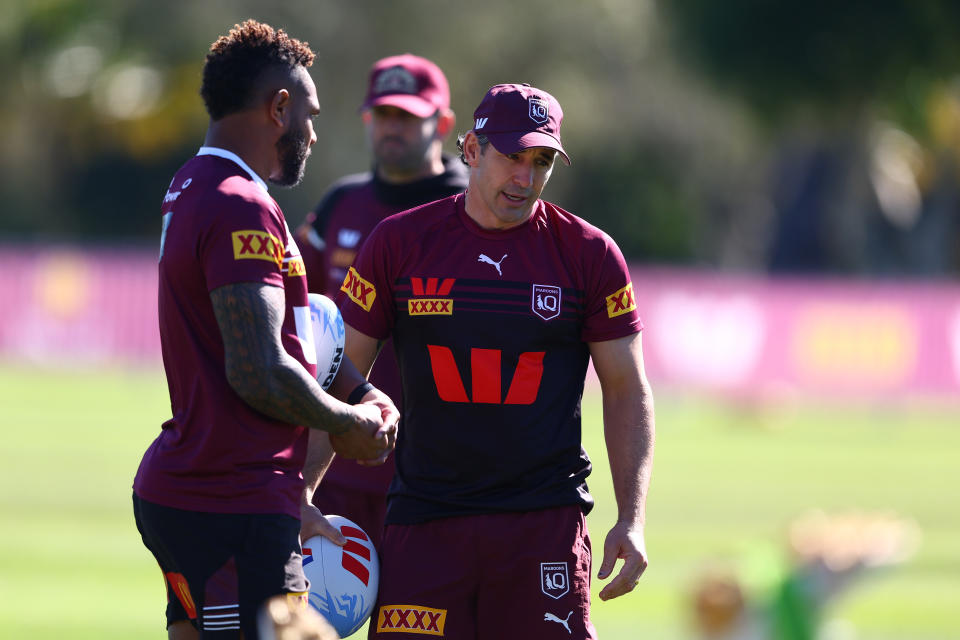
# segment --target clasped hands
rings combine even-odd
[[[360,464],[366,466],[376,466],[384,463],[395,447],[398,430],[399,412],[390,398],[374,387],[363,396],[360,403],[353,406],[356,419],[351,428],[340,434],[330,434],[331,445],[338,456],[355,460]]]

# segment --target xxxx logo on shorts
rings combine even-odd
[[[351,300],[360,306],[366,311],[369,311],[376,297],[376,291],[374,285],[368,281],[362,278],[354,268],[350,267],[340,290],[346,293]]]
[[[627,313],[636,309],[636,304],[632,287],[632,283],[628,283],[626,286],[606,297],[606,306],[609,319],[613,318]]]
[[[412,605],[382,605],[379,610],[377,625],[377,633],[384,633],[398,632],[440,636],[443,635],[447,612],[447,609],[437,609]]]
[[[454,299],[443,296],[448,296],[455,282],[455,278],[445,278],[441,280],[434,277],[429,278],[411,277],[412,292],[415,297],[408,300],[408,312],[410,316],[433,315],[452,315]],[[422,296],[438,296],[436,297],[420,297]]]
[[[278,267],[282,266],[283,258],[283,250],[278,238],[264,231],[252,230],[242,230],[232,232],[233,251],[235,260],[246,259],[257,259],[269,261],[275,263]]]

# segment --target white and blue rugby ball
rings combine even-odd
[[[343,356],[345,340],[345,328],[343,319],[337,305],[328,297],[318,293],[309,293],[308,296],[317,366],[317,380],[325,391],[336,377]]]
[[[310,583],[308,597],[310,605],[322,615],[336,630],[343,639],[356,632],[369,618],[375,605],[379,583],[379,560],[375,549],[367,534],[355,523],[342,516],[328,514],[327,518],[348,540],[344,547],[339,547],[323,536],[315,536],[303,542],[303,570]]]

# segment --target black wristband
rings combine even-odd
[[[369,381],[365,381],[359,385],[351,392],[346,400],[347,404],[353,405],[358,404],[364,395],[375,387]]]

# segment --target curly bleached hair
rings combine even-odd
[[[270,25],[250,19],[231,29],[228,35],[222,36],[212,44],[204,65],[200,92],[210,118],[215,120],[248,107],[256,94],[256,87],[264,71],[270,68],[282,68],[291,69],[297,66],[308,67],[312,65],[315,55],[306,42],[292,38],[282,29],[273,29]]]

